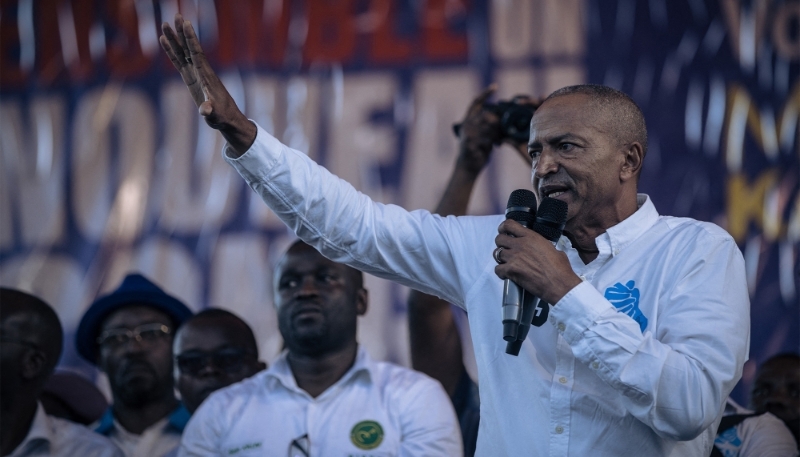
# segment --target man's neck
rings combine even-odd
[[[572,247],[576,249],[584,264],[588,264],[599,256],[599,250],[596,244],[596,238],[607,231],[611,227],[615,226],[635,213],[638,209],[638,201],[635,193],[633,197],[626,199],[622,205],[617,206],[615,210],[601,218],[593,220],[585,220],[569,221],[564,231],[565,236],[571,241]]]
[[[287,356],[287,360],[298,386],[314,398],[318,396],[338,381],[353,366],[357,353],[357,345],[355,341],[341,348],[341,349],[317,355],[305,355],[290,350]]]
[[[143,405],[133,408],[127,406],[115,398],[112,407],[113,414],[116,421],[127,431],[134,434],[140,434],[173,411],[178,405],[178,401],[170,391],[169,395],[165,394],[162,398],[156,401],[151,401]]]
[[[37,409],[38,404],[35,398],[23,398],[16,402],[7,409],[3,409],[0,413],[0,441],[0,455],[4,456],[8,455],[16,449],[23,441],[28,434],[33,423]]]

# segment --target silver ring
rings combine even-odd
[[[504,247],[500,246],[502,247],[497,247],[493,252],[493,257],[497,264],[501,264],[505,263],[500,259],[500,254],[504,248]]]
[[[185,57],[186,62],[190,64],[192,64],[193,63],[191,57],[187,55]]]

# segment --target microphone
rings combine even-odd
[[[521,348],[522,343],[527,336],[531,325],[539,327],[547,320],[549,313],[549,304],[523,289],[523,309],[516,340],[507,341],[506,354],[517,356]],[[568,206],[565,202],[553,198],[545,197],[539,207],[537,216],[533,225],[533,230],[552,242],[557,242],[561,235],[566,222]]]
[[[502,309],[503,337],[505,341],[513,341],[517,340],[519,325],[522,318],[522,313],[524,290],[509,279],[504,279]],[[506,219],[511,219],[529,228],[534,224],[536,212],[536,196],[528,189],[519,189],[512,192],[508,200],[506,211]]]

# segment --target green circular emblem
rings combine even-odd
[[[351,431],[351,442],[360,449],[369,450],[377,448],[382,442],[384,436],[384,432],[380,424],[375,421],[368,420],[366,421],[362,421],[356,424]]]

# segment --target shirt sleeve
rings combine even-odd
[[[621,403],[630,413],[663,437],[678,440],[692,440],[711,426],[720,415],[728,395],[740,378],[749,345],[749,301],[742,256],[732,239],[703,231],[693,235],[684,254],[677,256],[681,263],[665,270],[675,273],[674,282],[666,286],[658,298],[657,324],[643,332],[639,324],[624,313],[618,312],[610,302],[587,281],[575,287],[552,308],[550,315],[552,323],[570,346],[576,358],[589,367],[605,382],[618,392]]]
[[[477,237],[494,239],[497,224],[489,221],[488,230],[463,221],[470,218],[442,217],[423,210],[409,212],[396,205],[377,203],[311,160],[304,154],[282,144],[259,126],[256,139],[249,151],[237,158],[230,157],[227,144],[222,154],[282,221],[303,240],[313,246],[328,258],[380,277],[390,279],[463,306],[466,278],[478,276],[485,262],[475,262],[474,251],[470,255],[458,246],[469,246]],[[491,251],[486,251],[486,260],[490,259]]]
[[[423,376],[418,373],[410,372],[412,376],[418,380],[406,388],[398,388],[393,391],[404,398],[398,400],[398,404],[402,405],[400,411],[401,439],[399,457],[458,456],[463,455],[463,446],[459,424],[452,403],[443,388],[437,381]]]

